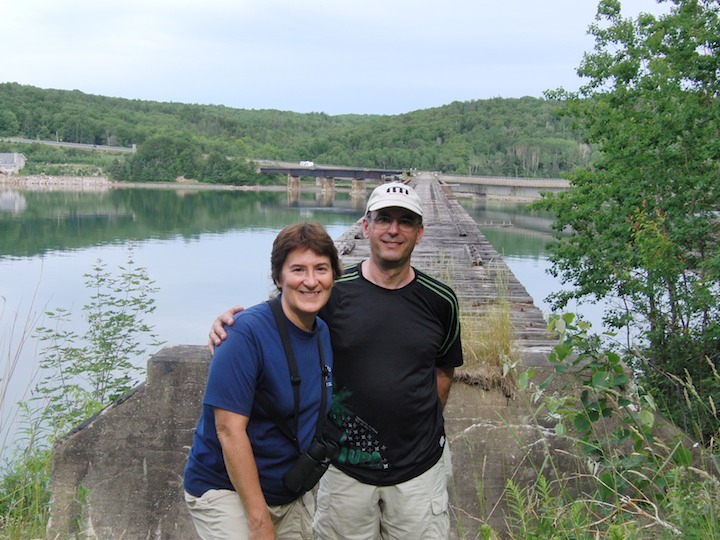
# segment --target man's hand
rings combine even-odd
[[[211,353],[214,353],[214,348],[222,343],[227,337],[227,333],[225,330],[225,326],[233,325],[234,319],[234,315],[244,310],[243,306],[236,306],[220,315],[214,322],[209,333],[209,337],[208,346]]]

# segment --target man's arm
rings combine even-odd
[[[225,330],[225,326],[233,325],[235,314],[241,312],[244,308],[241,306],[236,306],[217,317],[214,322],[209,333],[209,337],[208,346],[211,353],[214,353],[215,346],[219,346],[227,337],[227,333]]]
[[[215,408],[215,419],[217,432],[221,445],[226,468],[231,481],[241,500],[248,522],[251,539],[275,539],[275,532],[266,502],[260,486],[258,473],[250,441],[246,433],[249,417],[221,409]]]
[[[436,376],[438,393],[443,409],[445,406],[449,396],[450,388],[453,382],[454,371],[454,367],[446,368],[438,368],[436,370]]]

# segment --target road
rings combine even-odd
[[[136,147],[125,147],[77,143],[57,141],[40,140],[11,137],[0,137],[0,141],[19,143],[30,143],[43,144],[52,146],[69,147],[96,150],[118,152],[128,152],[133,153],[136,151]]]

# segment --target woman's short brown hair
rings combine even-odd
[[[319,255],[329,257],[335,280],[342,274],[342,268],[336,246],[324,227],[318,222],[305,222],[286,226],[280,231],[274,241],[271,256],[271,276],[276,286],[280,277],[283,265],[289,253],[298,248],[310,249]]]

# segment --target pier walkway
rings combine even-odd
[[[483,314],[498,302],[500,293],[505,295],[511,306],[511,319],[514,336],[514,350],[520,355],[522,364],[543,366],[548,364],[544,359],[554,343],[546,335],[546,322],[540,309],[534,305],[533,299],[513,274],[500,255],[483,235],[478,226],[461,205],[448,187],[442,185],[432,174],[422,174],[413,178],[410,184],[420,196],[423,202],[425,231],[422,239],[412,254],[412,264],[453,286],[465,313]],[[369,256],[369,242],[362,238],[361,225],[359,221],[337,240],[344,266],[351,266]]]

